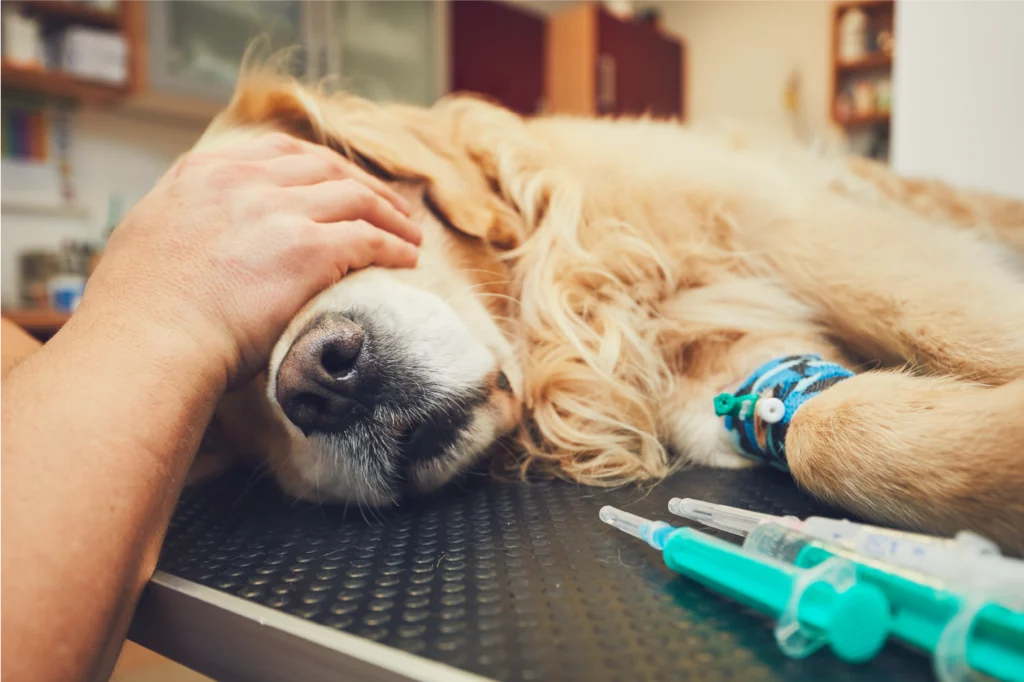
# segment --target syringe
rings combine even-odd
[[[724,531],[744,536],[763,523],[775,522],[829,543],[906,568],[930,574],[952,584],[969,585],[975,581],[973,574],[983,574],[990,585],[1005,594],[1024,594],[1024,562],[1003,557],[994,543],[974,533],[961,532],[954,538],[945,538],[884,528],[837,519],[810,517],[802,521],[794,516],[780,517],[687,498],[674,498],[668,504],[669,512]]]
[[[937,676],[944,682],[967,680],[973,668],[999,679],[1019,682],[1024,680],[1024,612],[1012,610],[1014,605],[1023,606],[1024,592],[1002,592],[1000,587],[987,588],[984,574],[976,574],[976,589],[962,589],[962,585],[948,584],[927,575],[895,566],[887,562],[862,555],[836,544],[826,542],[781,523],[766,521],[754,527],[744,540],[743,549],[809,570],[837,558],[849,560],[854,566],[859,580],[876,586],[884,592],[893,608],[891,631],[894,636],[906,643],[932,653]],[[1007,601],[1011,608],[995,602]],[[1023,572],[1015,577],[1024,578]]]
[[[664,522],[652,521],[606,505],[599,513],[602,521],[642,540],[661,552],[668,568],[776,619],[775,638],[783,652],[793,658],[801,658],[827,644],[840,659],[849,662],[866,662],[877,654],[889,634],[890,604],[879,588],[857,581],[852,563],[844,559],[823,562],[808,570],[745,551],[738,546],[689,528],[675,528]]]

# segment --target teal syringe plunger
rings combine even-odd
[[[777,620],[775,635],[780,648],[790,658],[803,658],[826,644],[842,660],[853,663],[868,661],[876,655],[887,639],[890,620],[889,602],[877,587],[857,581],[853,565],[845,559],[836,558],[809,569],[802,569],[765,557],[745,552],[738,546],[689,528],[675,528],[664,522],[651,521],[606,505],[600,512],[600,520],[642,540],[662,552],[664,561],[670,569]]]

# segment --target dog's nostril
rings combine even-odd
[[[332,376],[340,374],[350,369],[355,359],[354,357],[348,357],[334,348],[327,348],[321,358],[321,363],[324,369]]]
[[[305,424],[314,422],[319,414],[326,410],[328,401],[322,396],[311,393],[300,393],[291,400],[288,406],[288,411],[297,423]]]
[[[335,335],[324,343],[321,349],[320,364],[330,377],[339,378],[353,369],[363,348],[364,336],[362,329],[358,325],[350,324],[336,330]]]
[[[376,363],[369,348],[364,347],[366,336],[362,326],[341,314],[325,314],[295,339],[278,368],[276,397],[288,419],[306,433],[319,432],[338,433],[345,429],[351,420],[354,406],[364,407],[372,403],[376,382]]]

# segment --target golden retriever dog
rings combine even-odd
[[[1024,284],[1007,243],[1023,244],[1024,205],[934,183],[905,180],[870,162],[816,157],[808,151],[761,146],[735,133],[696,132],[671,121],[541,117],[529,120],[473,97],[451,96],[428,108],[373,103],[345,94],[331,95],[267,73],[251,72],[196,146],[208,150],[240,136],[277,134],[285,147],[293,136],[330,146],[394,185],[411,201],[425,235],[419,265],[411,270],[366,269],[346,277],[311,301],[286,328],[261,379],[225,399],[218,412],[222,434],[233,448],[264,460],[287,493],[310,500],[388,506],[407,494],[434,491],[487,454],[527,469],[598,487],[657,480],[690,465],[737,467],[750,464],[736,453],[712,401],[771,358],[812,353],[857,372],[805,402],[790,422],[784,445],[791,474],[804,489],[865,519],[943,534],[970,528],[1018,550],[1024,537]]]

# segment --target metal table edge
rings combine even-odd
[[[147,585],[141,597],[128,633],[128,639],[178,663],[222,682],[273,682],[297,680],[309,681],[349,679],[385,682],[406,681],[429,682],[481,682],[489,679],[425,658],[293,616],[158,570]]]

